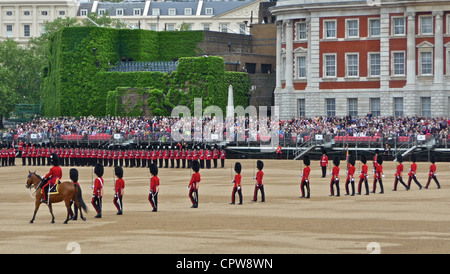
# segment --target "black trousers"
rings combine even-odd
[[[233,190],[231,200],[231,204],[235,204],[235,196],[236,192],[238,193],[239,197],[239,204],[242,204],[243,203],[242,188],[240,187],[233,187]]]

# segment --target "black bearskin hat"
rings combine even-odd
[[[367,160],[365,156],[363,154],[361,157],[361,162],[364,164],[366,164]]]
[[[416,162],[417,158],[416,160],[416,155],[414,154],[411,155],[411,160],[412,162]]]
[[[238,173],[239,174],[241,173],[242,167],[240,163],[238,162],[236,162],[234,167],[234,171]]]
[[[403,161],[403,156],[400,154],[398,154],[397,157],[397,162],[402,163]]]
[[[264,165],[263,161],[259,160],[258,160],[256,164],[257,165],[257,169],[262,170],[264,166]]]
[[[433,154],[433,156],[431,156],[430,161],[431,163],[435,164],[436,160],[436,158]]]
[[[58,166],[59,166],[59,156],[56,154],[54,153],[50,155],[50,161],[51,165]]]
[[[310,160],[309,156],[306,155],[305,157],[304,155],[303,162],[305,166],[309,166],[310,164]]]
[[[337,156],[336,155],[333,159],[333,164],[337,166],[341,165],[340,164],[340,158]]]
[[[356,159],[355,158],[352,153],[349,157],[348,162],[351,164],[349,165],[355,166]]]
[[[328,155],[327,154],[327,153],[325,149],[322,149],[322,154]]]
[[[192,168],[194,172],[199,172],[200,168],[200,162],[199,164],[198,160],[194,160],[192,163]]]
[[[69,173],[70,179],[74,182],[78,182],[78,180],[79,174],[77,169],[73,168],[71,169],[70,169]]]
[[[115,175],[119,178],[123,178],[123,170],[121,166],[116,166],[115,169]]]
[[[97,176],[102,177],[104,172],[104,168],[102,164],[98,163],[97,163],[94,168],[94,172]]]
[[[379,149],[375,149],[375,154],[379,154]]]
[[[158,168],[156,164],[151,163],[149,167],[150,173],[155,176],[159,175],[158,174]]]
[[[383,161],[383,157],[380,155],[378,155],[377,158],[377,163],[380,165],[382,165]]]

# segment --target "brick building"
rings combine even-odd
[[[364,116],[370,113],[375,116],[424,116],[433,117],[450,115],[450,1],[417,0],[413,1],[307,0],[279,0],[271,10],[277,21],[277,32],[275,105],[280,107],[280,119],[288,119],[294,116]]]

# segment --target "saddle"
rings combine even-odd
[[[51,187],[49,188],[48,192],[49,192],[48,194],[50,195],[55,194],[59,194],[59,186],[61,182],[58,179],[58,182]],[[42,195],[42,191],[43,191],[41,187],[41,193]]]

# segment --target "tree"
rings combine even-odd
[[[86,26],[95,26],[94,22],[99,26],[103,27],[118,28],[127,28],[128,25],[124,22],[120,20],[116,19],[111,19],[111,18],[108,13],[109,12],[106,12],[102,15],[98,15],[97,13],[93,12],[89,13],[88,12],[87,18],[83,20],[83,25]]]

